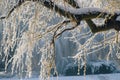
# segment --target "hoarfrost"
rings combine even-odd
[[[39,3],[27,1],[13,12],[8,19],[3,20],[3,34],[2,47],[2,51],[4,56],[3,60],[5,61],[6,65],[6,69],[10,62],[12,62],[12,73],[17,72],[18,72],[20,76],[23,72],[26,72],[26,76],[29,77],[31,76],[32,72],[32,58],[35,53],[33,54],[34,49],[40,41],[41,40],[43,40],[45,42],[41,45],[39,45],[40,50],[37,50],[40,55],[41,53],[41,58],[39,63],[40,67],[40,77],[45,80],[46,78],[47,80],[50,75],[50,72],[52,68],[55,68],[55,45],[51,43],[53,36],[59,25],[62,24],[62,22],[58,21],[60,24],[54,24],[54,23],[51,25],[48,24],[53,18],[60,17],[52,11],[49,10],[44,7]],[[109,56],[113,54],[114,49],[117,47],[119,48],[119,44],[118,46],[115,45],[119,43],[119,33],[118,33],[113,30],[108,31],[108,33],[106,32],[102,32],[94,34],[92,33],[85,23],[86,22],[82,22],[82,24],[77,28],[69,32],[71,36],[66,38],[68,39],[77,45],[77,50],[75,54],[78,54],[74,56],[71,57],[82,61],[85,63],[87,62],[87,58],[90,54],[99,52],[101,50],[110,45],[108,54],[107,59],[109,59]],[[100,0],[97,2],[99,0],[88,0],[90,1],[84,0],[75,0],[78,1],[80,5],[78,6],[83,7],[97,7],[102,8],[109,2],[104,2]],[[2,0],[0,3],[1,8],[5,8],[3,9],[7,11],[0,10],[3,12],[0,14],[6,14],[8,13],[11,6],[13,7],[14,4],[16,4],[16,0]],[[72,26],[72,24],[67,24],[69,25],[62,25],[62,29],[61,27],[56,33],[60,33],[63,30]],[[94,38],[99,34],[100,34],[104,35],[104,39],[101,39],[99,42],[98,40]],[[106,35],[113,33],[115,34],[107,38]],[[116,55],[118,56],[119,59],[119,53],[118,51]],[[8,59],[9,55],[11,55],[10,60],[9,57]],[[63,19],[67,20],[64,18],[62,18],[63,21]],[[57,2],[61,2],[60,0]],[[112,10],[110,9],[109,9],[110,11]],[[105,8],[106,10],[106,5]],[[10,54],[13,53],[12,55]]]

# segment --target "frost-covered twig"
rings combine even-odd
[[[75,29],[79,24],[80,23],[77,24],[74,26],[70,28],[67,28],[62,31],[56,35],[55,34],[55,38],[56,38],[62,34],[63,33],[67,31],[69,31]]]
[[[119,15],[120,17],[120,12],[116,12],[113,14],[111,13],[98,8],[79,8],[75,9],[63,6],[61,6],[57,4],[56,4],[50,0],[43,0],[41,4],[46,7],[50,9],[55,10],[55,12],[56,12],[61,15],[77,22],[79,22],[83,20],[87,20],[86,21],[90,28],[93,33],[99,32],[101,31],[105,31],[110,29],[114,29],[118,31],[120,30],[119,25],[120,27],[120,21],[116,20]],[[104,22],[104,24],[102,25],[97,25],[90,19],[99,18],[104,18],[104,19],[107,17],[105,16],[110,17],[112,18],[105,20],[108,22]],[[10,14],[14,11],[14,9],[18,7],[23,3],[26,1],[32,1],[30,0],[19,0],[19,1],[16,6],[13,7],[10,11],[6,17],[1,17],[0,19],[8,18]],[[64,0],[73,6],[74,7],[78,5],[76,4],[75,1],[73,1],[72,2],[74,2],[73,4],[70,2],[72,1],[70,0]],[[33,0],[34,2],[38,0]]]
[[[4,16],[0,17],[0,19],[4,19],[9,17],[14,10],[22,5],[25,1],[26,0],[19,0],[17,4],[12,8],[6,16]]]

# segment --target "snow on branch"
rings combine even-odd
[[[54,9],[55,11],[61,15],[62,15],[68,18],[75,20],[76,22],[80,22],[82,20],[89,20],[86,22],[90,23],[87,25],[89,25],[92,32],[94,33],[102,31],[105,31],[110,29],[114,29],[118,31],[120,30],[119,25],[120,27],[120,21],[118,21],[116,20],[119,15],[120,17],[120,12],[116,12],[113,14],[107,11],[101,10],[103,9],[95,8],[83,8],[75,9],[62,6],[55,4],[51,1],[49,0],[50,1],[45,1],[43,4],[44,6],[50,9]],[[106,18],[107,16],[107,18],[104,24],[102,25],[97,25],[91,22],[89,19],[100,18]]]
[[[38,2],[38,1],[44,6],[52,10],[53,10],[59,14],[76,22],[78,22],[76,23],[83,21],[81,20],[85,20],[89,26],[92,32],[94,33],[102,31],[105,31],[110,29],[114,29],[118,31],[120,30],[120,21],[116,19],[118,18],[116,17],[119,17],[120,16],[120,12],[114,12],[114,14],[107,11],[105,11],[99,8],[79,8],[78,3],[76,1],[72,0],[63,0],[75,8],[71,8],[61,5],[63,6],[54,3],[52,0],[42,0],[44,1],[38,0],[31,0],[34,2]],[[14,10],[15,9],[21,5],[26,1],[32,1],[30,0],[19,0],[16,6],[13,7],[10,11],[6,17],[1,17],[0,19],[8,18],[10,15]],[[93,18],[102,18],[107,20],[103,23],[105,24],[100,25],[96,25],[91,19],[95,19]]]

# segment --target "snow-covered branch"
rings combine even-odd
[[[70,8],[63,5],[56,4],[51,0],[42,0],[44,1],[39,0],[41,1],[37,0],[33,0],[33,2],[37,2],[39,1],[42,5],[52,10],[53,10],[59,14],[63,16],[72,20],[76,21],[77,23],[83,21],[81,20],[85,20],[89,26],[92,32],[94,33],[102,31],[105,31],[110,29],[114,29],[118,31],[120,30],[119,25],[120,27],[120,21],[118,20],[117,19],[118,16],[120,16],[120,12],[114,12],[114,14],[107,11],[103,10],[99,8],[79,8],[78,3],[73,0],[63,0],[75,8]],[[32,1],[30,0],[19,0],[16,6],[13,7],[6,17],[1,17],[0,19],[3,19],[9,17],[9,15],[13,12],[15,8],[19,7],[23,2],[28,1]],[[103,23],[105,24],[100,25],[96,25],[91,19],[95,19],[93,18],[102,18],[107,20]]]
[[[77,8],[79,9],[70,8],[62,6],[55,4],[51,1],[45,1],[43,5],[48,8],[50,9],[54,9],[55,11],[61,15],[62,15],[66,17],[74,20],[78,22],[82,21],[83,20],[87,20],[88,25],[89,25],[92,32],[94,33],[102,31],[105,31],[110,29],[114,29],[118,31],[120,30],[119,28],[120,24],[120,21],[118,21],[116,20],[119,15],[120,17],[120,12],[116,12],[113,14],[107,11],[101,10],[103,9],[95,8]],[[89,19],[93,19],[96,18],[107,18],[104,24],[102,25],[97,25],[90,21],[92,20]]]

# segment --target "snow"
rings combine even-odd
[[[62,41],[58,43],[58,47],[59,51],[56,52],[60,52],[56,55],[58,56],[57,60],[59,61],[60,67],[59,69],[59,66],[56,67],[60,70],[61,68],[61,73],[62,71],[62,69],[66,67],[63,66],[69,64],[66,56],[68,56],[73,55],[70,53],[72,53],[72,49],[70,49],[73,48],[73,50],[75,50],[75,47],[74,46],[72,47],[71,46],[70,44],[73,44],[69,42],[62,39],[60,40]],[[58,77],[58,79],[56,77],[52,77],[51,80],[84,80],[84,79],[89,80],[118,80],[120,79],[119,75],[120,77],[120,74],[109,74],[107,75],[90,75],[85,77],[83,76],[79,76],[65,77],[61,76],[63,77]],[[102,11],[97,9],[99,8],[89,8],[79,9],[75,10],[77,9],[72,9],[68,7],[68,11],[70,11],[70,13],[75,13],[76,15],[79,14],[84,14],[90,12],[92,13],[96,11],[99,12],[100,12]],[[8,78],[4,75],[3,74],[4,78],[2,77],[0,80],[20,80],[16,77],[12,78]],[[22,79],[25,80],[38,80],[38,78],[31,78],[29,79]],[[92,0],[88,0],[90,1],[89,2],[86,0],[84,0],[86,4],[87,1],[88,5]],[[98,66],[101,64],[94,64],[95,67],[97,65]],[[37,65],[31,64],[34,65],[36,70],[37,70],[36,67],[36,66]],[[37,59],[34,60],[36,60],[36,64],[37,64]],[[99,1],[97,0],[93,0],[94,1]],[[16,56],[20,57],[19,55],[21,54],[18,55]],[[31,8],[26,9],[28,10]],[[83,1],[81,0],[80,0],[78,1]],[[20,53],[22,53],[21,50]],[[73,54],[74,53],[76,52],[73,52]],[[35,64],[35,61],[33,61],[34,62]],[[65,9],[67,9],[66,7]],[[26,36],[25,38],[27,38]],[[31,45],[30,47],[32,47]],[[29,65],[28,66],[29,68]]]
[[[50,80],[120,80],[120,73],[116,73],[112,74],[106,74],[94,75],[80,76],[67,76],[55,77],[51,77]],[[15,77],[11,78],[1,78],[0,80],[42,80],[38,78],[28,78],[30,79],[27,78],[23,79],[19,79]]]

